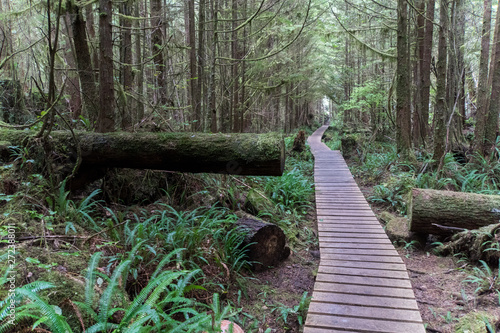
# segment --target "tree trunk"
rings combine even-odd
[[[440,5],[440,22],[439,33],[438,50],[437,73],[436,96],[436,104],[434,118],[435,118],[434,141],[434,147],[433,158],[439,170],[440,169],[446,152],[445,145],[447,112],[446,101],[446,80],[447,58],[447,51],[446,32],[448,28],[448,8],[448,4],[447,0],[441,0]]]
[[[500,3],[499,1],[495,26],[495,35],[494,39],[495,41],[492,58],[492,67],[493,69],[490,75],[491,81],[491,94],[488,111],[485,133],[486,155],[493,151],[497,136],[500,106]]]
[[[120,4],[120,13],[124,15],[120,20],[122,28],[121,35],[120,56],[121,66],[120,79],[122,87],[120,90],[120,97],[119,97],[121,121],[121,128],[124,129],[129,128],[132,124],[131,106],[129,101],[129,97],[132,90],[133,81],[132,70],[132,43],[131,30],[132,24],[131,20],[127,18],[133,14],[131,8],[133,3],[129,0]]]
[[[265,222],[245,213],[245,216],[236,222],[238,228],[245,231],[246,235],[244,244],[248,246],[248,257],[251,262],[253,262],[253,266],[256,271],[261,271],[277,264],[288,257],[290,253],[290,249],[286,245],[286,238],[284,232],[277,226],[273,224]]]
[[[212,43],[211,47],[212,53],[212,57],[210,67],[210,74],[208,92],[209,96],[208,101],[211,119],[211,124],[210,128],[212,133],[216,133],[218,130],[218,119],[216,103],[216,86],[215,81],[216,61],[218,46],[218,35],[217,31],[218,27],[218,0],[214,0],[211,2],[212,8],[211,6],[212,19],[213,23],[212,24],[213,29],[212,34]]]
[[[431,78],[430,80],[431,70],[432,48],[434,24],[433,24],[435,8],[435,0],[427,0],[426,16],[425,31],[422,60],[420,72],[421,78],[421,90],[420,92],[421,96],[420,100],[421,104],[421,114],[420,135],[424,144],[429,135],[429,108],[430,94]]]
[[[477,97],[477,102],[476,125],[474,131],[474,149],[478,151],[483,155],[485,154],[484,140],[487,116],[487,109],[489,96],[488,77],[489,62],[490,42],[491,19],[492,5],[492,0],[484,0],[484,10],[482,28],[481,51],[480,55],[479,70]]]
[[[81,8],[77,6],[73,7],[72,21],[73,39],[74,43],[77,69],[80,81],[84,115],[89,118],[91,125],[97,120],[98,110],[98,104],[97,106],[98,97],[95,74],[94,74],[86,29],[86,23],[81,12]]]
[[[400,154],[405,157],[410,156],[411,142],[411,120],[410,97],[410,72],[408,46],[408,13],[406,0],[398,0],[398,26],[397,49],[397,74],[396,82],[397,108],[396,121],[397,125],[396,132],[396,137],[397,149]]]
[[[486,225],[498,223],[500,216],[500,196],[488,195],[483,195],[471,193],[431,190],[425,189],[413,189],[409,204],[410,231],[431,234],[449,234],[453,228],[459,229],[476,229]]]
[[[179,133],[135,133],[115,132],[103,134],[99,133],[83,132],[77,134],[82,154],[82,162],[81,169],[112,167],[123,168],[152,169],[187,172],[199,172],[222,173],[244,175],[273,175],[278,176],[282,174],[285,160],[283,139],[281,134],[272,133],[264,134],[231,134]],[[76,148],[70,132],[64,131],[51,131],[54,154],[60,157],[60,163],[73,163],[76,156]],[[28,131],[4,130],[0,128],[0,142],[4,141],[10,143],[4,147],[15,145],[20,147],[26,138],[36,134]],[[63,161],[65,155],[69,161]]]
[[[201,122],[200,105],[200,95],[198,89],[198,81],[196,49],[195,19],[194,0],[186,0],[186,7],[187,13],[185,25],[186,25],[186,43],[189,49],[189,58],[188,95],[189,103],[191,106],[192,113],[190,118],[192,122],[191,126],[191,130],[196,132],[201,130],[200,126]]]
[[[114,97],[114,85],[113,62],[112,23],[112,0],[100,0],[99,30],[100,50],[99,73],[99,89],[100,93],[99,102],[100,103],[97,124],[97,131],[102,133],[114,131],[114,109],[115,104]]]
[[[163,9],[162,0],[151,0],[150,4],[151,8],[151,23],[153,27],[151,35],[151,40],[153,56],[153,60],[155,65],[154,78],[156,86],[155,92],[156,94],[156,104],[161,107],[166,104],[167,100],[166,95],[165,67],[163,53],[164,42],[163,29]]]

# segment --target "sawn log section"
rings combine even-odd
[[[315,180],[317,213],[321,260],[303,333],[366,332],[425,333],[424,327],[405,265],[385,233],[356,184],[346,164],[339,151],[331,151],[321,140],[322,135],[329,126],[322,126],[308,140],[315,158]]]

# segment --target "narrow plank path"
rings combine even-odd
[[[308,140],[315,159],[315,184],[320,253],[321,258],[313,293],[303,333],[368,332],[425,333],[425,331],[406,268],[402,260],[385,233],[357,185],[344,160],[339,151],[332,151],[320,140],[328,125],[318,129]]]

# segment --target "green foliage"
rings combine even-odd
[[[12,296],[0,302],[0,322],[3,322],[0,326],[0,332],[6,332],[12,329],[12,325],[23,323],[26,320],[34,322],[33,327],[34,328],[42,324],[53,332],[67,333],[72,331],[62,314],[61,309],[57,306],[50,304],[38,294],[41,291],[50,289],[55,287],[53,284],[42,281],[35,281],[35,282],[16,288]],[[13,318],[9,318],[11,301],[14,301],[16,314]]]
[[[277,311],[280,315],[279,319],[285,324],[287,324],[288,316],[292,315],[296,317],[301,327],[303,324],[303,319],[305,318],[311,297],[307,297],[307,292],[304,292],[299,302],[299,304],[292,307],[289,307],[283,304],[278,302],[279,305],[271,305],[272,309],[271,312]]]
[[[359,110],[363,112],[374,111],[381,107],[386,99],[386,92],[382,88],[382,83],[377,80],[371,80],[366,82],[363,86],[354,87],[349,100],[345,102],[341,105],[341,109],[346,110]]]
[[[107,283],[107,287],[100,297],[97,309],[87,301],[94,298],[93,268],[99,262],[100,254],[94,254],[90,262],[87,274],[85,296],[86,294],[86,303],[76,303],[96,321],[86,332],[106,332],[110,329],[131,332],[162,332],[166,331],[173,332],[189,332],[199,328],[210,321],[210,317],[203,313],[198,313],[194,308],[196,302],[184,297],[184,292],[195,275],[199,274],[200,270],[190,271],[160,271],[172,256],[168,256],[162,261],[157,270],[148,283],[134,299],[127,308],[113,308],[113,296],[118,285],[127,280],[124,276],[131,263],[131,256],[117,266]],[[124,315],[119,323],[110,322],[111,317],[117,311],[123,311]],[[185,320],[181,321],[175,319],[180,313]]]
[[[309,206],[311,196],[314,192],[311,182],[299,169],[295,168],[293,170],[284,172],[284,174],[280,177],[269,178],[265,187],[265,192],[269,195],[271,200],[277,205],[287,209],[301,208]]]
[[[471,274],[467,278],[464,282],[475,284],[477,286],[475,292],[481,294],[487,292],[494,291],[498,292],[500,289],[500,270],[497,269],[496,273],[484,260],[479,260],[481,267],[473,267]],[[500,259],[499,262],[500,265]]]

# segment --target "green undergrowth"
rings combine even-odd
[[[459,163],[452,153],[448,153],[445,157],[442,171],[438,173],[433,168],[432,154],[425,150],[415,150],[416,162],[412,163],[400,159],[395,144],[391,142],[368,141],[368,137],[363,137],[358,144],[358,152],[350,158],[350,168],[352,172],[358,179],[362,185],[373,186],[373,192],[370,200],[375,203],[379,203],[403,215],[407,214],[406,200],[411,188],[418,188],[455,191],[496,195],[500,194],[498,184],[500,184],[500,162],[497,158],[499,146],[497,143],[497,154],[488,159],[478,155],[474,155],[470,162],[465,164]]]
[[[111,171],[104,182],[94,183],[85,193],[71,193],[64,182],[55,187],[47,177],[29,172],[29,157],[0,165],[0,234],[1,238],[0,255],[3,261],[11,257],[12,266],[1,266],[0,283],[5,287],[0,293],[0,333],[36,329],[58,332],[216,332],[218,323],[223,319],[229,319],[241,325],[248,332],[257,332],[266,315],[258,312],[251,313],[242,306],[249,293],[249,288],[259,287],[246,255],[245,236],[236,226],[237,212],[245,209],[246,194],[252,190],[258,191],[272,203],[268,209],[257,212],[258,217],[282,227],[292,252],[300,259],[302,251],[318,247],[312,221],[313,175],[313,159],[309,150],[299,153],[290,153],[295,133],[285,138],[287,159],[283,177],[241,177],[229,175],[167,173],[148,171]],[[288,326],[292,323],[302,325],[308,297],[301,292],[288,295],[285,303],[276,301],[272,313],[278,320],[276,325]],[[16,242],[15,253],[7,247],[11,230],[15,230]],[[16,304],[16,317],[9,317],[11,304]],[[15,281],[15,293],[8,292],[11,281]]]

